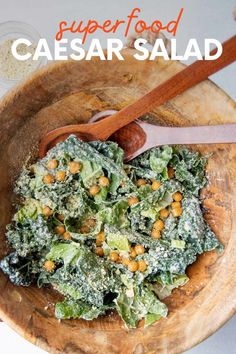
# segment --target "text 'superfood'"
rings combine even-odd
[[[187,266],[195,261],[198,254],[222,247],[203,217],[199,197],[199,190],[206,185],[205,168],[207,159],[184,148],[166,146],[148,151],[127,165],[123,164],[123,151],[114,142],[82,142],[74,136],[70,137],[49,151],[46,157],[23,171],[16,185],[16,193],[22,197],[23,201],[7,230],[7,238],[15,251],[4,258],[0,263],[1,268],[16,285],[28,286],[32,283],[37,283],[39,287],[50,284],[64,296],[64,301],[56,304],[55,309],[56,316],[61,319],[80,318],[91,320],[111,309],[116,309],[127,326],[132,328],[137,326],[140,320],[144,318],[144,325],[148,326],[167,314],[167,307],[161,300],[170,295],[173,289],[185,284],[188,280],[186,273]]]

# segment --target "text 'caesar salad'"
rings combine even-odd
[[[186,273],[186,267],[196,261],[198,255],[214,249],[222,250],[222,246],[204,219],[199,198],[199,191],[206,185],[205,168],[208,158],[184,148],[165,146],[153,149],[132,160],[128,165],[123,163],[124,151],[115,142],[82,142],[72,135],[68,139],[51,149],[43,159],[23,170],[16,184],[15,192],[21,197],[22,202],[7,229],[7,238],[14,251],[1,260],[0,267],[13,283],[20,286],[36,284],[40,287],[50,285],[64,296],[64,300],[55,305],[55,314],[58,319],[70,319],[81,318],[87,320],[92,320],[115,308],[128,328],[136,328],[141,322],[146,326],[151,325],[161,318],[167,316],[168,309],[162,300],[171,294],[174,288],[184,285],[189,279]]]

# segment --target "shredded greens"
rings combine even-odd
[[[15,285],[27,286],[35,282],[39,287],[49,285],[64,295],[64,301],[55,305],[55,316],[60,319],[80,318],[91,320],[115,308],[128,328],[135,328],[141,319],[147,327],[166,315],[168,311],[163,299],[171,294],[174,289],[187,283],[189,279],[186,274],[186,267],[195,261],[199,254],[215,249],[222,250],[222,246],[204,219],[198,192],[206,185],[205,168],[208,159],[185,148],[165,146],[148,151],[132,161],[126,166],[123,162],[123,151],[114,142],[82,142],[73,135],[49,151],[45,158],[23,170],[16,184],[15,191],[22,198],[22,202],[14,216],[11,224],[7,226],[7,236],[10,246],[15,250],[0,262],[0,267]]]

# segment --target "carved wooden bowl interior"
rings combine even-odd
[[[90,322],[82,320],[60,321],[55,319],[53,306],[59,295],[48,289],[26,288],[13,286],[5,275],[0,271],[0,318],[27,339],[51,353],[96,353],[109,354],[180,353],[195,345],[214,332],[234,314],[236,305],[236,145],[209,145],[191,147],[204,153],[213,152],[207,168],[210,184],[202,193],[207,220],[219,238],[225,244],[225,252],[220,256],[213,251],[200,256],[195,264],[187,269],[191,280],[184,287],[177,289],[165,301],[169,308],[169,316],[146,329],[126,330],[117,314],[111,314]],[[124,50],[125,61],[100,61],[96,59],[91,62],[65,62],[52,65],[43,69],[26,82],[12,92],[0,102],[1,141],[0,148],[0,184],[1,192],[0,215],[0,258],[8,252],[5,236],[5,226],[10,221],[13,211],[12,203],[14,203],[13,184],[29,154],[33,160],[37,155],[37,147],[39,140],[44,134],[52,129],[69,124],[87,122],[95,112],[107,109],[120,109],[175,73],[182,69],[182,64],[177,62],[153,61],[138,61],[133,58],[133,49]],[[234,102],[223,92],[208,80],[150,113],[152,120],[158,124],[183,126],[207,124],[236,123],[236,107]]]

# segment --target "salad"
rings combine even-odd
[[[124,152],[115,142],[82,142],[72,135],[66,140],[58,144],[47,153],[46,157],[23,170],[16,184],[15,192],[21,197],[21,201],[10,225],[7,226],[7,240],[14,251],[0,261],[0,267],[13,283],[20,286],[28,286],[35,282],[39,287],[51,286],[64,296],[64,300],[55,305],[55,314],[58,319],[80,318],[91,321],[109,310],[116,310],[128,328],[136,328],[141,320],[147,327],[168,314],[167,307],[162,300],[171,294],[172,290],[185,284],[189,279],[186,273],[186,267],[196,261],[198,255],[211,250],[222,250],[222,246],[204,219],[198,192],[208,183],[205,174],[207,158],[185,148],[165,146],[152,149],[126,164],[123,163]]]

